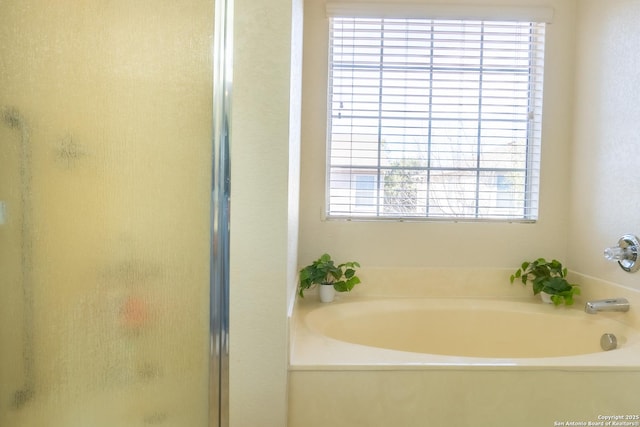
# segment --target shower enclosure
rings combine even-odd
[[[231,0],[142,1],[9,0],[0,2],[0,304],[0,425],[13,427],[138,426],[222,426],[227,424],[226,401],[228,354],[228,224],[229,202],[228,113],[230,92]]]

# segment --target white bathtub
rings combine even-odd
[[[606,417],[616,415],[629,426],[640,426],[640,332],[634,299],[630,313],[585,314],[582,301],[569,308],[543,304],[532,298],[452,298],[442,297],[380,298],[364,295],[347,295],[336,303],[322,304],[309,297],[297,303],[291,321],[289,384],[289,427],[352,427],[357,426],[376,427],[395,425],[404,427],[445,426],[539,427],[569,425],[605,425]],[[614,333],[620,342],[617,350],[603,351],[600,347],[600,337],[605,333]],[[614,293],[608,297],[632,295]]]
[[[625,313],[613,313],[590,315],[575,307],[568,308],[538,303],[491,299],[437,298],[396,298],[392,299],[373,299],[299,308],[293,344],[292,364],[297,366],[376,365],[467,365],[572,366],[614,367],[627,366],[640,366],[640,331],[624,323]],[[607,332],[617,336],[618,349],[605,353],[600,347],[600,337]]]

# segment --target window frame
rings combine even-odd
[[[539,164],[541,144],[542,84],[542,74],[538,76],[540,80],[534,83],[539,87],[528,98],[540,97],[536,100],[541,104],[535,114],[529,110],[528,115],[537,114],[535,128],[527,127],[527,163],[525,168],[527,172],[524,185],[525,193],[529,195],[525,203],[533,206],[523,206],[524,213],[522,216],[509,216],[505,217],[485,216],[479,213],[478,200],[478,192],[476,198],[475,214],[471,215],[441,215],[429,216],[429,212],[425,215],[407,215],[400,213],[396,215],[391,213],[381,214],[381,206],[385,206],[384,201],[383,180],[380,163],[375,171],[377,178],[375,187],[378,192],[375,215],[369,214],[365,215],[352,209],[347,213],[336,213],[337,211],[331,209],[332,203],[331,185],[332,151],[333,102],[332,95],[333,91],[332,80],[332,31],[330,27],[329,32],[329,75],[327,101],[327,160],[326,165],[325,208],[324,214],[326,219],[368,220],[379,221],[391,220],[410,221],[488,221],[511,222],[537,222],[538,211],[540,170]],[[504,203],[504,199],[497,188],[493,193],[498,204]],[[496,189],[499,175],[507,169],[500,168],[495,170],[496,174],[494,178]],[[538,139],[537,146],[530,144],[529,139],[534,137]],[[427,171],[429,175],[434,168],[426,167],[416,169]],[[363,168],[362,173],[371,175],[371,169]],[[350,181],[355,181],[356,174],[351,173]],[[535,191],[531,191],[531,186],[536,186]],[[482,120],[478,119],[478,125],[481,126]],[[480,168],[476,168],[472,170],[477,173]],[[544,55],[544,46],[541,50],[541,54]],[[478,179],[476,185],[480,185],[480,180]],[[543,34],[542,43],[544,43],[544,29]],[[349,205],[357,205],[355,201]],[[531,25],[539,24],[532,21]],[[382,145],[380,139],[377,144]],[[477,147],[481,147],[480,141]],[[384,18],[379,18],[384,22]]]

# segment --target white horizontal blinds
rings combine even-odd
[[[544,24],[521,22],[354,18],[332,17],[330,21],[329,110],[328,217],[357,217],[533,220],[537,218],[543,66]]]

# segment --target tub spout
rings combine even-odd
[[[630,307],[629,301],[624,298],[616,298],[614,299],[608,299],[589,301],[585,304],[585,312],[591,314],[595,314],[602,311],[608,311],[627,312]]]

